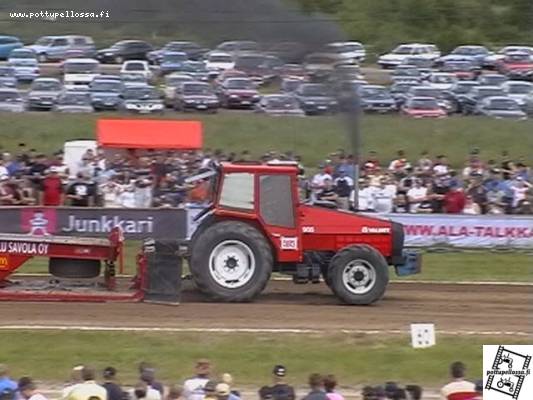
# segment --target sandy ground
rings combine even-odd
[[[255,303],[239,304],[211,303],[194,289],[188,288],[182,294],[181,304],[177,306],[131,303],[21,303],[0,302],[0,325],[51,325],[103,327],[223,328],[228,329],[310,329],[328,332],[343,330],[353,330],[406,331],[410,323],[419,322],[435,323],[438,330],[446,332],[476,333],[509,332],[533,335],[533,286],[471,285],[412,283],[390,284],[384,299],[375,305],[359,307],[341,305],[325,285],[295,285],[290,282],[272,281],[262,296]]]

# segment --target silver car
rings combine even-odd
[[[17,89],[11,88],[0,88],[0,111],[11,112],[22,112],[25,110],[25,106],[24,101],[20,93]]]
[[[53,110],[58,112],[79,113],[89,113],[94,111],[91,101],[90,93],[87,91],[64,91],[58,98]]]
[[[14,68],[10,66],[0,66],[0,87],[7,87],[12,88],[16,87],[17,81]]]
[[[36,78],[33,82],[28,93],[28,108],[31,110],[48,110],[52,109],[58,97],[62,90],[62,84],[58,79],[52,78]]]

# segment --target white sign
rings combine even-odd
[[[434,324],[411,324],[411,339],[413,348],[427,348],[436,345],[435,331]]]
[[[281,246],[280,246],[282,250],[297,250],[298,248],[298,241],[297,237],[281,237]]]
[[[488,248],[496,246],[515,248],[533,248],[533,216],[512,216],[508,215],[498,216],[479,215],[473,216],[442,214],[430,214],[426,215],[418,214],[368,214],[373,216],[384,217],[403,224],[404,228],[406,245],[412,247],[426,247],[438,245],[444,245],[469,248]]]

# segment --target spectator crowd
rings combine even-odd
[[[317,172],[306,177],[302,167],[301,184],[302,196],[313,201],[329,202],[342,209],[382,213],[440,213],[463,214],[533,214],[531,172],[524,160],[513,160],[504,150],[498,160],[484,160],[475,148],[468,155],[462,168],[453,169],[445,155],[431,156],[426,150],[417,157],[410,158],[403,150],[398,150],[396,158],[384,164],[376,151],[371,151],[360,164],[357,197],[354,182],[356,171],[354,157],[339,149],[319,164]],[[217,163],[224,161],[237,162],[249,162],[254,161],[249,151],[226,153],[220,150],[190,151],[129,151],[110,153],[88,150],[82,156],[73,175],[64,162],[62,151],[50,157],[28,148],[21,142],[18,154],[3,153],[0,159],[0,205],[89,206],[131,208],[166,207],[183,207],[188,204],[203,204],[208,200],[209,184],[205,179],[187,184],[187,177],[204,172]],[[258,162],[288,162],[302,163],[300,157],[291,152],[282,153],[270,152],[261,156]]]
[[[196,362],[193,376],[179,385],[175,384],[167,387],[157,380],[155,370],[151,364],[144,362],[139,363],[139,380],[128,389],[120,384],[118,373],[114,367],[107,367],[101,372],[101,377],[97,376],[96,370],[88,366],[80,365],[73,368],[69,382],[64,385],[60,395],[60,400],[240,400],[247,397],[235,388],[232,374],[224,373],[218,376],[214,373],[211,362],[206,359],[201,359]],[[483,387],[481,380],[473,383],[465,379],[465,365],[461,362],[453,362],[450,367],[451,382],[442,387],[440,394],[442,400],[481,400]],[[0,400],[47,400],[46,396],[39,389],[34,379],[26,376],[19,378],[17,382],[11,379],[6,365],[0,363]],[[420,400],[424,397],[422,388],[417,385],[407,385],[403,387],[395,382],[389,381],[382,385],[363,387],[359,396],[364,400]],[[255,396],[261,400],[294,400],[298,398],[294,387],[287,382],[287,369],[282,364],[273,367],[271,383],[260,388]],[[323,375],[314,372],[308,379],[308,390],[301,400],[345,400],[334,375]]]

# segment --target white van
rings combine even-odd
[[[100,74],[100,63],[96,60],[88,58],[72,58],[64,61],[62,66],[64,75],[63,79],[64,87],[67,89],[75,89],[88,88],[93,79]]]

